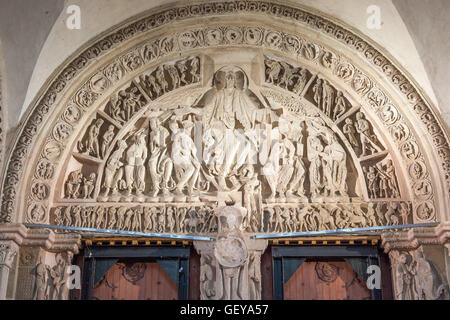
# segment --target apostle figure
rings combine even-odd
[[[172,133],[172,147],[171,158],[173,162],[176,176],[177,178],[176,195],[183,195],[183,190],[187,185],[188,194],[191,195],[198,178],[200,169],[200,163],[196,157],[197,149],[191,137],[186,133],[184,129],[179,128],[178,122],[173,118],[169,123],[169,127]]]
[[[135,189],[138,196],[141,195],[145,188],[145,168],[144,163],[147,157],[146,135],[144,129],[140,129],[133,137],[134,141],[127,151],[126,154],[125,177],[128,191],[128,195],[131,195],[132,190]]]
[[[161,188],[166,196],[169,192],[170,187],[169,186],[173,167],[173,163],[168,153],[167,140],[170,135],[169,131],[167,129],[160,125],[160,121],[156,118],[152,118],[150,121],[150,126],[151,130],[150,135],[150,158],[148,164],[153,187],[153,192],[152,196],[156,197]]]

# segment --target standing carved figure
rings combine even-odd
[[[94,124],[89,127],[88,132],[88,137],[87,144],[86,153],[93,156],[100,157],[100,153],[99,140],[100,129],[104,122],[104,120],[102,119],[97,119]]]
[[[168,153],[167,139],[170,135],[168,130],[162,126],[157,118],[152,118],[150,121],[150,128],[151,130],[149,140],[150,157],[148,163],[149,170],[152,181],[153,192],[152,196],[156,197],[162,188],[164,195],[168,195],[171,188],[170,184],[173,167],[173,162]]]
[[[274,84],[279,80],[279,76],[282,69],[281,65],[279,62],[271,60],[265,60],[267,66],[266,73],[268,82]]]
[[[346,102],[344,97],[342,91],[338,91],[335,100],[335,105],[333,115],[333,119],[336,120],[338,119],[345,113],[346,109]]]
[[[73,213],[74,221],[73,223],[74,227],[81,227],[82,223],[81,216],[81,207],[79,206],[74,206],[73,209]]]
[[[321,108],[322,104],[323,91],[322,80],[318,78],[314,86],[313,87],[314,97],[314,101],[315,101],[318,108]]]
[[[400,300],[415,300],[418,296],[415,276],[417,275],[417,264],[414,260],[411,255],[403,253],[398,256],[397,275],[397,289]]]
[[[34,269],[34,281],[33,296],[33,300],[45,300],[48,298],[47,285],[47,281],[48,274],[47,269],[45,264],[44,264],[40,261],[36,266]]]
[[[316,197],[320,195],[323,187],[322,174],[322,167],[323,163],[322,159],[323,153],[323,147],[320,140],[317,136],[309,136],[308,139],[308,159],[310,162],[309,172],[310,188],[311,193],[312,197]]]
[[[334,90],[327,80],[323,80],[323,86],[322,111],[329,117],[331,117],[332,103],[333,105],[334,99]]]
[[[177,195],[183,195],[183,190],[187,185],[188,194],[192,195],[194,187],[198,178],[200,167],[200,163],[197,159],[197,150],[195,145],[190,136],[188,136],[184,130],[179,128],[179,126],[176,120],[172,120],[169,124],[169,127],[172,133],[172,147],[171,158],[173,162],[177,179],[176,191]]]
[[[375,142],[374,142],[376,138],[372,135],[371,130],[370,124],[365,118],[364,114],[361,111],[356,114],[356,129],[360,136],[361,147],[363,156],[368,155],[368,152],[372,153],[378,151],[382,150],[377,146]]]
[[[291,198],[292,197],[294,193],[300,197],[306,199],[304,187],[306,168],[301,156],[296,155],[294,163],[294,172],[292,180],[289,185],[288,190],[286,194],[287,198]]]
[[[127,209],[126,207],[120,207],[117,211],[117,221],[116,228],[120,230],[123,229],[124,229],[125,217],[125,216]]]
[[[252,252],[249,256],[249,264],[248,268],[249,282],[249,298],[252,300],[261,300],[261,274],[260,257],[256,252]]]
[[[108,210],[108,222],[107,229],[114,229],[117,219],[116,221],[116,208],[112,207],[111,206]]]
[[[295,147],[291,141],[283,134],[283,136],[281,140],[274,143],[270,151],[268,162],[264,166],[264,172],[270,188],[271,192],[269,199],[274,199],[277,193],[279,194],[280,198],[285,198],[288,185],[293,174],[294,169],[293,164],[294,166]]]
[[[90,173],[89,178],[87,178],[83,177],[83,197],[84,199],[93,198],[93,193],[95,186],[95,182],[97,177],[96,173],[92,173],[94,172]]]
[[[186,65],[186,61],[177,61],[175,65],[181,76],[180,79],[181,84],[186,84],[188,83],[186,79],[185,80],[187,67]]]
[[[198,57],[194,57],[191,61],[190,64],[191,68],[190,73],[192,78],[192,82],[194,83],[200,81],[200,60]]]
[[[123,163],[120,161],[127,146],[126,142],[120,139],[117,143],[117,150],[113,152],[106,164],[105,173],[105,177],[103,186],[105,190],[103,196],[107,196],[111,188],[113,195],[118,193],[118,182],[122,179],[123,173]]]
[[[114,137],[114,126],[112,125],[110,125],[105,133],[103,134],[102,139],[101,153],[101,157],[104,158],[106,154],[106,152]]]
[[[124,111],[123,101],[123,97],[125,94],[123,90],[117,94],[118,95],[112,97],[109,102],[109,115],[115,120],[122,124],[126,122],[126,117]]]
[[[343,127],[343,132],[346,136],[353,148],[357,148],[359,146],[358,141],[356,137],[356,129],[354,126],[352,119],[348,118],[346,118],[345,121],[345,123]]]
[[[250,221],[252,217],[257,215],[259,211],[260,206],[258,206],[261,199],[261,194],[260,196],[261,188],[260,183],[258,179],[253,165],[247,164],[241,169],[240,180],[243,184],[243,204],[246,209],[246,214],[243,218],[242,226],[245,231],[249,226]]]
[[[164,94],[167,92],[168,88],[168,83],[165,78],[164,71],[164,69],[162,65],[160,65],[156,70],[155,76],[159,84],[163,94]]]
[[[79,196],[80,192],[79,192],[82,182],[83,178],[83,174],[81,173],[81,169],[80,169],[70,173],[67,180],[65,185],[66,187],[66,197],[70,199],[77,199]]]
[[[302,93],[307,83],[307,73],[306,69],[301,69],[300,73],[297,77],[297,81],[294,86],[293,89],[294,92],[299,95]]]
[[[212,265],[212,257],[207,254],[201,254],[200,276],[200,280],[201,286],[200,290],[201,294],[201,300],[210,300],[216,295],[214,281],[214,273]]]
[[[146,135],[144,129],[140,129],[133,137],[134,141],[127,151],[126,154],[125,177],[127,185],[128,195],[131,195],[133,189],[137,190],[136,191],[136,195],[140,196],[145,188],[145,166],[144,164],[147,157]]]
[[[173,89],[177,89],[180,85],[180,76],[179,76],[177,68],[173,65],[169,64],[165,65],[164,64],[164,68],[168,73],[171,79],[172,87]]]
[[[399,196],[399,194],[396,180],[395,169],[392,160],[389,159],[386,164],[385,171],[387,178],[387,187],[390,191],[391,192],[391,196],[395,198]]]

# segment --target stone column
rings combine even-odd
[[[6,300],[6,295],[9,275],[10,269],[18,251],[18,246],[15,242],[11,240],[5,241],[0,241],[0,300]]]
[[[219,227],[218,234],[214,242],[210,242],[194,241],[194,247],[201,256],[200,277],[201,300],[261,300],[261,256],[267,245],[267,240],[254,240],[250,239],[249,235],[241,232],[242,214],[243,208],[231,206],[223,206],[216,209],[216,213],[219,223]]]

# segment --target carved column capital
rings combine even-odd
[[[435,227],[417,228],[412,228],[408,230],[390,231],[382,233],[381,237],[382,243],[385,253],[389,253],[391,250],[408,251],[417,249],[422,245],[442,245],[449,241],[450,241],[450,227],[443,223]]]
[[[6,241],[0,241],[0,266],[6,266],[10,269],[13,262],[13,261],[18,252],[18,246],[14,241],[10,240]]]

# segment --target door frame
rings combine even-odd
[[[94,278],[96,273],[102,266],[97,262],[108,260],[112,263],[116,260],[130,258],[128,259],[169,260],[174,260],[178,261],[178,300],[187,300],[189,297],[189,272],[190,266],[191,246],[174,246],[170,247],[166,246],[126,246],[114,247],[110,246],[104,247],[86,247],[83,251],[81,263],[83,267],[82,275],[81,300],[90,300],[92,297],[92,291],[94,287]],[[103,271],[105,275],[112,265]]]
[[[385,282],[390,282],[390,272],[385,266],[385,262],[383,258],[383,254],[376,246],[364,245],[313,245],[309,246],[279,245],[273,245],[268,248],[272,257],[271,261],[273,270],[273,299],[278,300],[283,300],[284,292],[283,288],[284,284],[284,259],[290,259],[294,258],[305,259],[317,258],[319,259],[328,258],[332,259],[355,258],[367,258],[367,265],[376,265],[380,267],[381,273],[381,289],[374,289],[370,290],[371,294],[373,300],[389,299],[390,295],[389,293],[391,285]],[[387,272],[389,276],[385,276]]]

